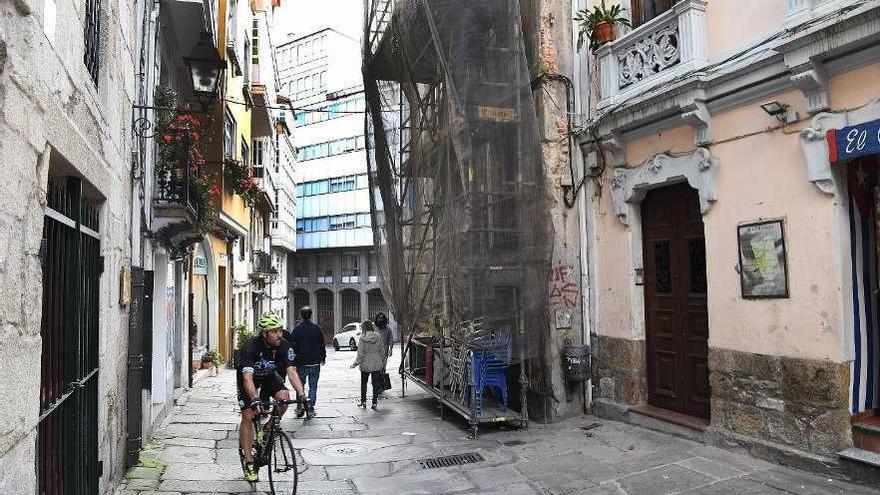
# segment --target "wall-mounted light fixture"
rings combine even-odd
[[[787,124],[797,121],[799,117],[796,112],[790,110],[790,105],[773,100],[762,104],[760,106],[767,114],[776,118],[780,123]]]
[[[188,57],[183,57],[184,63],[190,70],[194,95],[198,102],[205,108],[214,102],[219,96],[219,83],[221,79],[221,75],[226,66],[225,62],[221,59],[218,51],[211,41],[211,32],[202,32],[199,40]]]

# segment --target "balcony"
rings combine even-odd
[[[278,274],[277,270],[272,265],[272,259],[270,253],[262,251],[254,251],[252,255],[252,262],[250,275],[252,279],[271,282]]]
[[[201,239],[202,203],[199,191],[195,184],[197,178],[201,176],[201,170],[197,167],[191,169],[185,159],[178,162],[167,172],[158,174],[156,178],[153,208],[154,212],[152,230],[169,245],[175,249],[184,248]]]
[[[271,90],[261,76],[262,67],[258,64],[252,64],[251,68],[250,87],[250,93],[254,101],[254,107],[251,114],[252,135],[255,137],[266,137],[273,135],[274,127],[272,124],[273,120],[270,107],[274,104],[269,96]]]
[[[616,40],[600,47],[596,52],[601,76],[601,95],[597,108],[619,104],[686,73],[707,65],[707,41],[706,16],[707,0],[681,0],[668,11],[625,34]]]

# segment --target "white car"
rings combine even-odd
[[[359,337],[361,334],[361,323],[357,322],[353,323],[350,323],[344,326],[339,332],[335,334],[332,342],[334,349],[338,351],[342,347],[348,346],[352,350],[357,350],[357,345]]]

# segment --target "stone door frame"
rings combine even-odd
[[[700,207],[703,217],[707,214],[716,200],[716,179],[719,162],[705,147],[699,147],[690,153],[673,155],[659,153],[634,168],[619,167],[614,169],[610,182],[612,199],[617,217],[628,229],[630,260],[629,272],[631,305],[632,339],[645,341],[645,332],[646,310],[643,286],[644,267],[643,238],[642,234],[641,203],[648,191],[685,181],[699,193]]]

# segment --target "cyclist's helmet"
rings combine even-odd
[[[276,314],[272,313],[267,313],[260,318],[257,323],[258,327],[261,332],[266,332],[271,330],[283,328],[284,323],[282,318]]]
[[[312,314],[313,314],[312,310],[309,306],[305,306],[300,309],[300,317],[304,320],[309,320],[312,318]]]
[[[384,313],[380,312],[378,313],[377,313],[374,319],[374,323],[378,326],[381,327],[385,327],[388,323],[388,319],[387,317]]]

